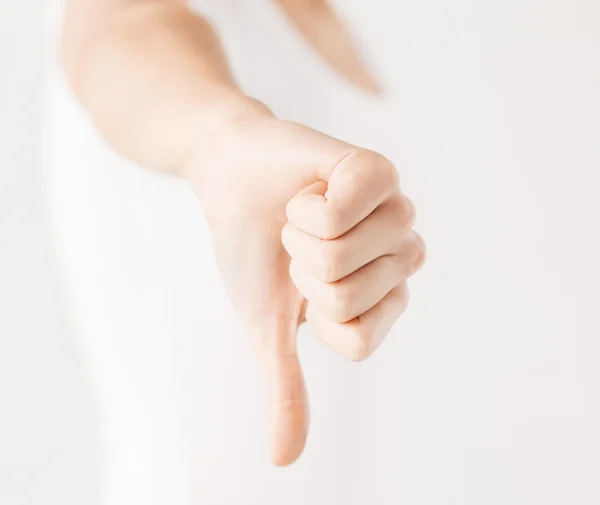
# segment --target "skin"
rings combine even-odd
[[[344,25],[326,0],[274,0],[296,28],[330,66],[354,85],[372,94],[379,94],[380,90],[377,82],[370,74],[354,49],[352,40]]]
[[[244,95],[235,83],[212,27],[177,0],[70,0],[63,35],[63,60],[71,85],[99,129],[118,151],[140,164],[186,179],[195,189],[209,225],[219,271],[234,306],[244,324],[262,369],[268,394],[272,461],[276,466],[292,463],[304,449],[308,428],[308,401],[295,343],[298,326],[306,320],[316,336],[344,358],[359,362],[373,354],[409,301],[406,280],[422,266],[425,245],[413,228],[414,208],[399,188],[397,171],[389,160],[377,153],[338,140],[301,125],[279,120],[262,104]],[[352,46],[340,42],[337,57],[352,52]],[[299,24],[308,25],[309,8]],[[326,59],[336,68],[334,55]],[[300,1],[287,14],[293,16]]]

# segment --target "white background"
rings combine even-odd
[[[412,163],[440,167],[428,188],[417,188],[416,200],[447,190],[464,203],[452,218],[468,219],[472,233],[461,238],[460,252],[471,261],[455,296],[464,298],[464,334],[429,334],[420,344],[427,353],[427,365],[463,374],[465,388],[448,402],[464,402],[457,424],[464,428],[464,439],[447,442],[445,433],[434,433],[434,442],[460,445],[455,462],[443,461],[449,476],[436,493],[426,481],[416,494],[423,504],[595,505],[600,502],[600,325],[598,321],[600,259],[598,202],[600,191],[600,19],[598,3],[588,0],[529,0],[496,3],[464,1],[403,4],[402,15],[383,28],[403,32],[404,91],[415,100],[414,126],[407,134]],[[0,20],[0,504],[93,504],[98,485],[93,404],[62,301],[60,284],[52,258],[40,169],[42,1],[10,2],[2,0]],[[429,204],[423,218],[446,211]],[[498,287],[496,296],[479,297],[491,284]],[[438,395],[457,394],[440,381]],[[439,252],[434,235],[430,244],[432,256]],[[421,300],[435,300],[435,292],[422,294]],[[448,356],[462,357],[451,367]],[[384,498],[386,489],[378,489],[374,495]],[[414,438],[429,436],[423,428]]]
[[[53,260],[41,174],[40,117],[42,105],[42,80],[43,0],[32,0],[25,2],[1,0],[0,5],[0,502],[4,505],[78,505],[95,503],[97,475],[93,405],[61,297],[61,288]]]

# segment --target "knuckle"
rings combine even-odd
[[[412,228],[416,220],[416,209],[412,201],[409,198],[405,197],[403,199],[403,206],[401,212],[402,220],[403,224],[403,228],[408,229]]]
[[[389,213],[392,225],[397,232],[397,236],[402,241],[411,231],[415,221],[416,215],[415,207],[409,199],[405,197],[399,197],[389,204]]]
[[[320,249],[318,253],[321,274],[323,282],[330,283],[334,282],[338,280],[342,270],[342,257],[340,249],[336,245],[335,241],[321,241],[320,245]]]
[[[377,153],[368,149],[362,147],[354,146],[344,155],[343,161],[344,163],[354,165],[357,163],[359,163],[373,155],[377,155]]]
[[[406,258],[402,255],[398,254],[391,254],[379,258],[383,269],[389,277],[396,280],[400,279],[405,276],[405,273],[407,269],[407,262]]]
[[[418,270],[422,267],[425,262],[426,256],[426,247],[424,241],[420,235],[415,232],[414,235],[415,238],[414,243],[414,271]]]
[[[377,152],[364,148],[356,148],[349,156],[362,165],[368,168],[376,177],[381,183],[381,187],[387,190],[395,190],[399,185],[399,176],[395,166],[387,157]],[[363,184],[364,180],[360,177],[355,183]]]
[[[384,183],[387,187],[395,189],[399,186],[399,176],[395,166],[389,159],[382,155],[378,153],[373,153],[374,165],[381,175]]]
[[[339,323],[347,322],[352,319],[352,299],[347,289],[342,285],[330,285],[331,289],[329,295],[329,301],[328,305],[329,309],[329,316],[332,322]]]
[[[351,335],[350,353],[348,357],[352,362],[360,362],[365,360],[370,357],[372,353],[370,336],[365,334],[359,327],[354,329]]]
[[[321,234],[321,238],[327,240],[331,240],[336,238],[341,235],[341,223],[340,216],[334,212],[330,211],[325,213],[323,217],[323,221]]]
[[[391,304],[396,310],[400,315],[408,305],[410,296],[408,288],[406,283],[402,283],[393,290],[392,294]]]

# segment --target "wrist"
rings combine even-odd
[[[203,173],[219,163],[219,157],[233,149],[239,148],[238,140],[244,130],[248,130],[258,123],[277,121],[269,108],[261,102],[239,93],[224,97],[218,104],[209,106],[213,111],[204,106],[196,118],[189,150],[182,167],[180,175],[188,182],[197,183],[203,178]]]

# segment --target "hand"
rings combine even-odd
[[[308,406],[302,373],[296,350],[296,334],[299,325],[306,319],[317,337],[341,355],[354,361],[364,360],[378,347],[393,324],[406,307],[408,296],[406,281],[424,262],[424,244],[412,229],[415,209],[399,189],[397,173],[391,162],[379,154],[353,146],[305,127],[268,117],[244,122],[231,128],[210,154],[196,160],[188,173],[202,204],[212,234],[214,251],[221,275],[234,306],[243,321],[261,364],[270,398],[271,458],[275,465],[289,464],[299,456],[305,444],[308,426]]]

